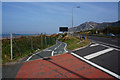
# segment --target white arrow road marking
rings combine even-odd
[[[115,49],[112,48],[109,48],[95,53],[93,53],[89,55],[83,57],[87,59],[92,59],[93,58],[101,55],[111,51]]]
[[[91,47],[98,46],[100,44],[93,44],[91,45],[89,46]]]
[[[120,79],[120,76],[117,74],[111,71],[100,66],[88,60],[87,60],[84,58],[74,53],[71,53],[71,54],[84,61],[89,64],[90,64],[95,67],[111,75],[119,79]]]
[[[51,56],[53,56],[55,52],[54,51],[63,44],[61,43],[60,45],[55,48],[54,49],[51,54]]]

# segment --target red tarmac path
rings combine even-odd
[[[51,57],[50,56],[51,60],[42,60],[42,59],[26,62],[25,62],[18,72],[16,76],[16,78],[81,78],[85,79],[90,78],[109,78],[106,80],[110,80],[110,79],[114,80],[114,78],[113,77],[109,75],[104,72],[103,72],[92,66],[84,62],[79,59],[78,59],[72,55],[67,53],[68,54],[64,54],[56,56]]]

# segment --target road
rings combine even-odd
[[[91,42],[91,44],[83,48],[78,49],[71,52],[70,50],[69,53],[72,53],[70,54],[76,57],[81,61],[86,63],[95,68],[96,68],[101,71],[104,72],[109,75],[116,78],[116,79],[120,79],[120,67],[119,69],[120,64],[119,59],[120,55],[119,54],[120,50],[119,45],[120,45],[117,39],[103,38],[102,37],[88,36],[88,38]],[[42,51],[36,53],[23,59],[20,63],[16,64],[14,64],[6,66],[3,67],[3,78],[15,78],[17,74],[17,73],[21,68],[23,65],[27,66],[28,65],[24,65],[26,64],[24,63],[29,64],[25,62],[30,62],[29,65],[32,65],[32,62],[35,61],[44,59],[42,60],[46,59],[50,59],[48,57],[54,56],[66,53],[67,52],[65,48],[66,48],[67,44],[59,41],[57,39],[56,43],[57,44],[52,46],[52,47],[45,49]],[[68,64],[68,63],[64,63],[64,65]],[[73,64],[69,61],[68,59],[69,63],[70,63]],[[63,63],[62,61],[62,63],[60,62],[62,65]],[[33,63],[36,65],[39,65],[37,64]],[[73,57],[71,56],[70,56],[71,58]],[[81,64],[81,63],[82,62],[78,63]],[[25,67],[24,70],[26,70]]]
[[[44,51],[38,52],[36,53],[26,59],[26,61],[36,60],[39,59],[46,58],[51,56],[55,56],[61,54],[63,54],[67,52],[65,49],[67,45],[66,43],[61,42],[57,40],[56,43],[57,44],[49,48],[42,50]]]
[[[98,67],[99,66],[105,69],[107,70],[102,70],[109,74],[110,72],[110,75],[115,76],[118,78],[119,77],[120,79],[120,59],[119,61],[120,57],[120,43],[118,42],[119,40],[117,39],[107,38],[92,36],[88,36],[88,38],[91,42],[92,43],[88,46],[84,48],[74,51],[72,52],[74,53],[81,57],[82,57],[87,60],[98,65],[97,67],[98,69],[102,69]],[[110,71],[107,71],[108,70]]]

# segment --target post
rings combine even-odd
[[[45,36],[45,46],[47,46],[46,35]]]
[[[31,35],[31,48],[33,51],[33,46],[32,37]]]
[[[13,59],[13,55],[12,46],[12,32],[11,34],[11,61]]]
[[[43,42],[42,38],[42,34],[41,36],[41,48],[43,47],[43,43],[42,42]]]

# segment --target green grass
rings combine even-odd
[[[27,36],[22,36],[18,38],[14,38],[13,41],[13,60],[10,59],[11,55],[10,50],[10,39],[2,39],[2,64],[4,64],[10,62],[16,61],[26,56],[32,55],[32,54],[36,52],[37,49],[42,50],[51,46],[55,44],[56,43],[56,39],[57,39],[59,35],[56,34],[52,35],[46,35],[42,34],[38,36],[33,36],[25,37]],[[31,47],[31,40],[32,42],[33,50]]]
[[[60,41],[67,43],[68,45],[67,47],[68,50],[73,50],[77,48],[79,48],[87,45],[90,44],[90,41],[89,40],[80,39],[80,38],[74,37],[70,35],[67,35],[61,38]],[[80,41],[81,41],[81,42]],[[80,42],[80,43],[79,43]]]

